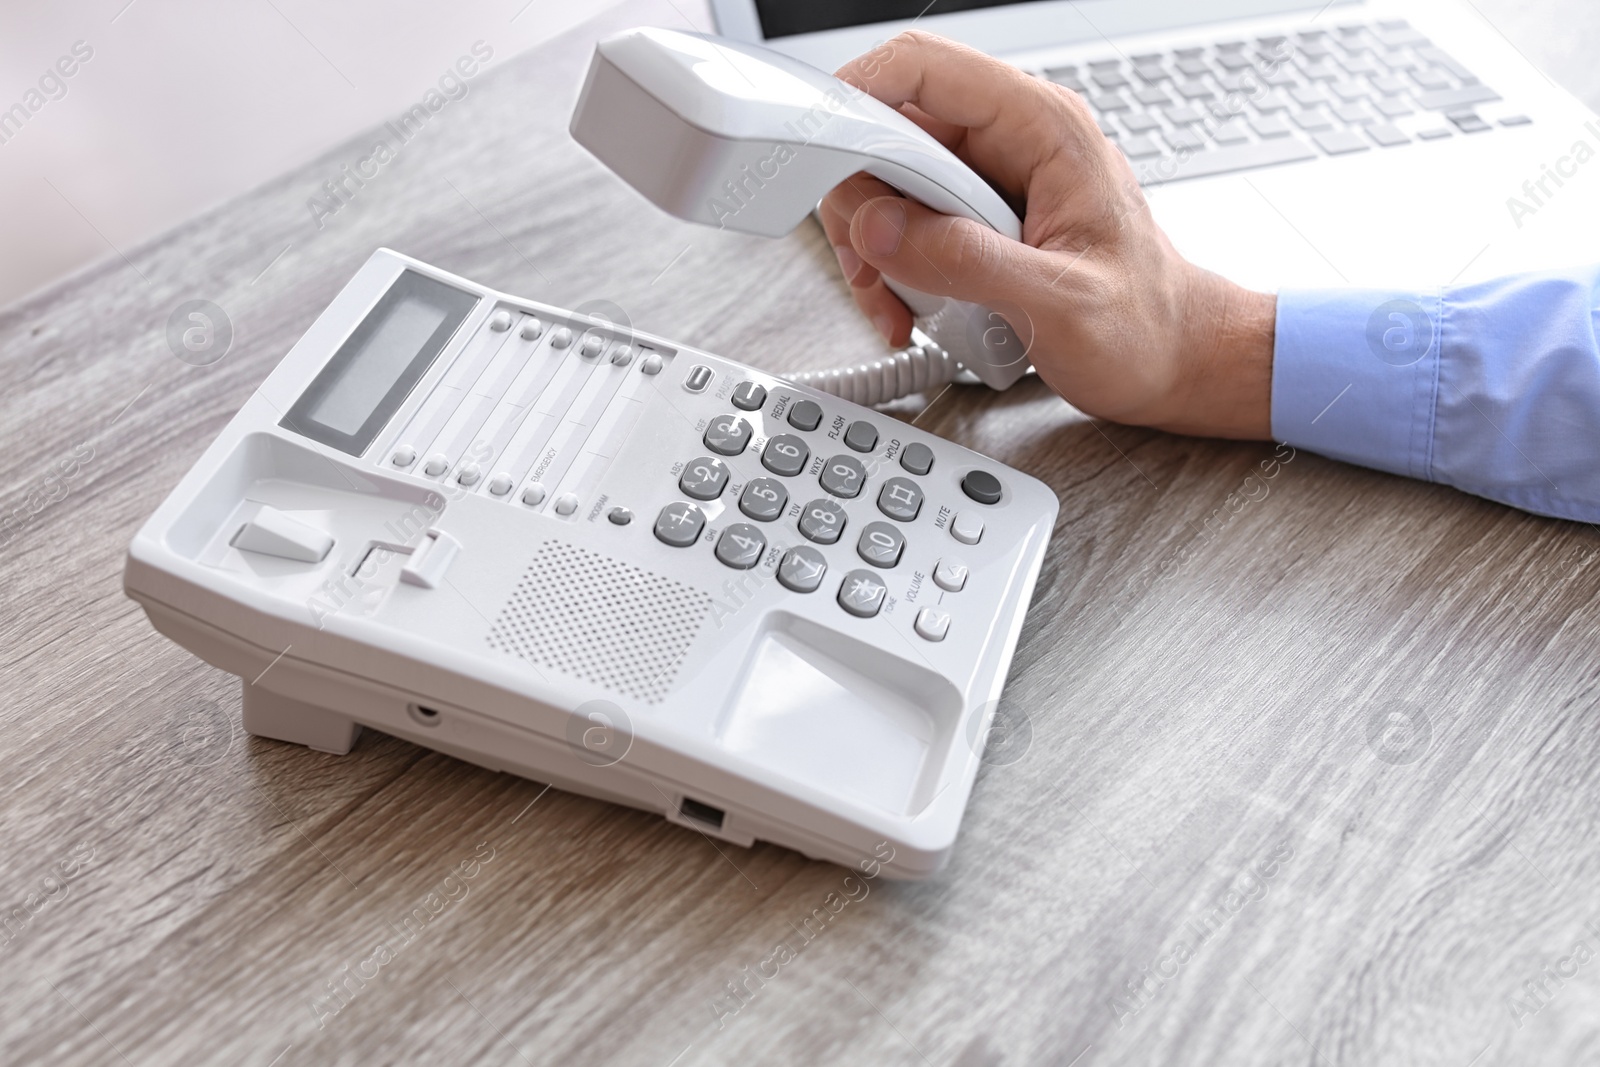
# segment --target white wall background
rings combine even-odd
[[[358,130],[380,123],[412,104],[479,39],[494,49],[488,69],[612,5],[616,0],[136,0],[61,0],[46,4],[10,0],[0,5],[0,112],[31,99],[25,95],[80,40],[94,52],[65,83],[65,95],[46,101],[0,149],[0,306],[93,260],[132,246],[332,148]]]

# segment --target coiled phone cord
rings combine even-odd
[[[962,370],[960,364],[942,347],[930,341],[922,344],[915,344],[891,356],[847,367],[795,373],[789,376],[791,380],[864,406],[875,406],[944,385],[954,380]]]

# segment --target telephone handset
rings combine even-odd
[[[935,210],[980,222],[1013,239],[1020,239],[1021,224],[1014,212],[988,184],[930,135],[897,111],[829,74],[775,51],[706,35],[656,28],[634,28],[599,42],[569,127],[575,139],[644,196],[676,217],[750,234],[779,237],[795,228],[830,189],[857,171],[866,171]],[[913,290],[884,279],[912,311],[917,325],[932,341],[889,359],[795,378],[860,404],[878,404],[968,375],[996,389],[1006,389],[1030,369],[1023,344],[999,315],[980,306]]]

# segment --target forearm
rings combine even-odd
[[[1537,513],[1592,522],[1600,520],[1600,345],[1596,338],[1596,310],[1600,305],[1600,267],[1515,277],[1438,293],[1375,291],[1284,292],[1279,299],[1271,398],[1271,436],[1305,449],[1363,465],[1441,483]]]

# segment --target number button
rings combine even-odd
[[[876,574],[866,570],[854,570],[845,575],[838,596],[838,604],[851,614],[863,618],[870,618],[878,613],[888,588]]]
[[[820,423],[823,414],[819,404],[809,400],[802,400],[793,404],[790,408],[787,418],[790,425],[800,430],[809,431],[815,430]]]
[[[786,552],[780,563],[777,576],[781,584],[795,592],[808,593],[817,589],[827,569],[823,556],[817,550],[804,546],[798,546]]]
[[[903,477],[894,477],[887,480],[880,491],[877,502],[880,510],[889,517],[902,522],[909,522],[915,519],[919,513],[924,496],[920,488],[912,481]]]
[[[727,456],[734,456],[742,453],[749,443],[753,435],[753,431],[749,423],[742,418],[730,414],[718,416],[711,421],[703,439],[706,447],[712,451]]]
[[[715,552],[716,557],[727,566],[737,569],[751,569],[759,562],[766,548],[766,541],[760,531],[747,523],[735,523],[726,528],[718,540]]]
[[[902,466],[911,473],[919,476],[928,474],[932,469],[935,457],[931,449],[927,445],[920,443],[913,443],[906,446],[901,453],[900,460]]]
[[[820,484],[826,491],[835,496],[854,499],[859,494],[866,479],[865,467],[852,456],[840,455],[828,459],[820,476]]]
[[[803,440],[793,435],[779,434],[769,440],[762,453],[762,463],[769,471],[784,476],[793,476],[799,474],[805,467],[810,458],[809,449]]]
[[[881,522],[872,522],[863,528],[858,544],[858,552],[862,559],[876,567],[889,568],[896,566],[899,561],[905,545],[905,539],[894,526]]]
[[[667,504],[659,514],[654,527],[655,537],[672,547],[687,547],[697,542],[705,523],[705,515],[696,505],[681,501]]]
[[[747,484],[740,498],[739,507],[744,514],[758,521],[769,522],[778,518],[786,507],[788,499],[787,491],[781,483],[771,478],[756,478]]]
[[[734,389],[731,399],[733,404],[740,409],[748,411],[756,411],[761,409],[767,396],[767,392],[764,387],[754,382],[743,381]]]
[[[832,544],[837,542],[846,524],[845,512],[841,506],[830,500],[819,498],[806,505],[799,521],[800,532],[811,541],[822,544]]]
[[[877,444],[879,435],[877,429],[871,424],[864,421],[855,421],[850,424],[845,433],[844,440],[847,446],[855,451],[864,453],[871,452]]]
[[[721,460],[710,457],[703,457],[690,462],[685,468],[680,478],[679,487],[683,493],[695,499],[707,501],[716,499],[721,494],[729,479],[729,470]]]

